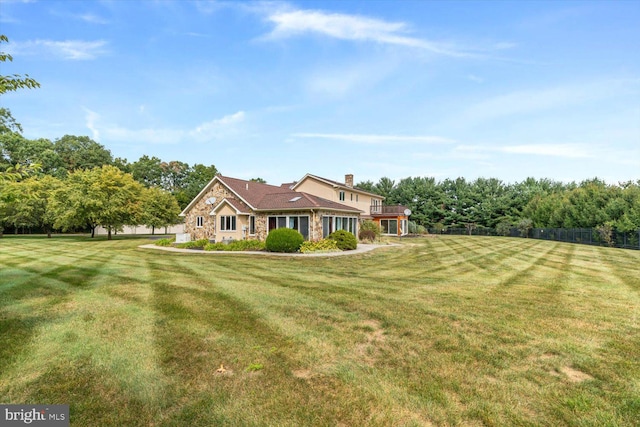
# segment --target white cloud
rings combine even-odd
[[[100,118],[99,114],[93,111],[83,107],[86,113],[85,120],[86,118],[86,126],[92,133],[92,139],[96,141],[100,141],[100,134],[96,126],[96,121]]]
[[[296,133],[291,136],[299,138],[324,139],[334,140],[371,145],[384,144],[446,144],[456,142],[450,139],[436,136],[415,136],[380,134],[337,134],[315,133]]]
[[[524,145],[518,145],[502,147],[500,151],[507,153],[520,154],[526,154],[548,156],[570,158],[591,158],[595,157],[591,147],[581,144],[526,144]]]
[[[326,67],[322,67],[310,73],[306,78],[304,83],[305,89],[314,95],[325,95],[331,97],[341,97],[356,91],[368,91],[374,86],[388,77],[397,67],[396,61],[390,60],[384,61],[380,60],[369,60],[358,63],[346,65],[336,64]]]
[[[13,42],[7,47],[12,53],[18,55],[44,55],[48,54],[65,59],[74,60],[87,60],[94,59],[107,52],[106,48],[107,42],[103,40],[90,41],[72,40],[61,41],[47,40],[34,40],[23,42]]]
[[[456,116],[455,121],[466,123],[475,123],[503,117],[544,111],[578,105],[598,100],[636,92],[639,86],[640,79],[619,79],[615,80],[606,80],[576,84],[571,84],[543,89],[533,89],[517,91],[489,98],[469,107],[461,113],[462,117]]]
[[[511,154],[532,155],[546,156],[568,158],[593,158],[597,156],[597,150],[592,146],[585,144],[572,143],[560,144],[552,144],[545,143],[541,144],[531,144],[511,145],[494,147],[488,146],[479,146],[461,145],[455,148],[455,152],[463,155],[468,155],[472,158],[475,154],[480,158],[485,158],[482,153],[491,152],[498,152]]]
[[[391,22],[362,16],[330,13],[314,10],[291,10],[282,9],[267,12],[267,20],[276,26],[266,37],[273,39],[284,38],[309,33],[313,33],[344,40],[371,42],[422,49],[441,55],[456,57],[479,57],[480,55],[465,51],[454,45],[426,40],[408,35],[410,26],[403,22]]]
[[[110,23],[107,20],[99,16],[89,13],[84,14],[74,15],[74,17],[83,21],[90,23],[104,25]]]
[[[244,121],[245,113],[241,111],[203,123],[191,129],[152,128],[132,129],[116,125],[100,125],[101,116],[97,113],[86,108],[86,127],[91,130],[94,139],[100,139],[131,143],[164,144],[174,144],[182,142],[198,142],[203,143],[232,136],[238,132],[236,125]],[[140,111],[144,111],[144,106],[140,106]]]
[[[223,135],[227,134],[234,129],[235,125],[245,120],[245,111],[238,111],[236,113],[222,117],[222,118],[203,123],[195,128],[195,129],[189,132],[189,136],[190,136],[200,141],[204,141],[218,138]]]

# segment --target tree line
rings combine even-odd
[[[36,229],[49,233],[53,230],[93,230],[100,224],[110,232],[126,225],[146,225],[157,228],[179,223],[178,214],[218,172],[214,165],[190,164],[179,161],[166,162],[154,156],[143,155],[133,163],[121,158],[114,158],[108,149],[86,136],[66,135],[54,141],[46,139],[27,139],[21,133],[22,129],[5,108],[0,110],[0,230]],[[531,178],[511,184],[495,178],[481,178],[471,181],[461,178],[438,181],[432,177],[409,177],[396,181],[384,176],[376,183],[368,181],[358,183],[356,187],[384,196],[386,204],[403,204],[412,210],[411,220],[421,226],[438,230],[447,227],[470,229],[484,227],[504,232],[512,228],[595,228],[606,226],[622,231],[640,230],[640,180],[610,185],[596,178],[577,183]]]
[[[431,177],[411,177],[402,179],[396,182],[384,176],[376,183],[369,181],[360,182],[356,186],[364,190],[384,196],[386,204],[403,204],[412,210],[411,220],[427,228],[461,227],[471,228],[480,227],[492,228],[503,232],[511,228],[595,228],[606,226],[622,231],[640,230],[640,180],[620,183],[612,185],[596,178],[579,182],[564,183],[548,179],[528,178],[521,182],[510,184],[495,178],[481,178],[471,181],[461,178],[438,181]]]
[[[4,230],[39,230],[50,235],[52,230],[92,230],[92,235],[99,224],[106,228],[109,236],[126,225],[146,225],[154,229],[180,223],[179,213],[218,172],[214,165],[190,164],[178,161],[165,162],[156,157],[143,156],[131,164],[125,159],[113,157],[110,151],[87,136],[66,135],[54,141],[46,139],[27,139],[22,134],[22,128],[15,120],[8,109],[0,108],[0,236]]]

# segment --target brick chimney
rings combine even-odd
[[[350,188],[353,188],[354,181],[354,177],[353,174],[346,174],[345,177],[345,185]]]

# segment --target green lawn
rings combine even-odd
[[[6,238],[0,239],[0,403],[70,403],[72,426],[343,425],[548,425],[639,426],[640,414],[640,252],[524,239],[457,236],[403,240],[400,247],[386,247],[361,255],[333,258],[291,258],[220,254],[178,254],[137,248],[145,239],[95,240],[84,238]]]

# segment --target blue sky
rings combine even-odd
[[[1,74],[28,74],[40,82],[42,88],[5,94],[0,101],[23,126],[25,137],[55,139],[67,134],[88,135],[131,163],[144,154],[171,160],[215,165],[223,174],[243,178],[261,177],[272,183],[289,182],[310,173],[339,180],[351,172],[357,181],[432,175],[435,179],[493,177],[513,183],[529,177],[574,181],[597,177],[612,183],[640,178],[640,1],[563,2],[383,1],[268,2],[168,1],[0,1],[0,32],[11,40],[0,47],[14,56],[14,62],[2,64]]]

